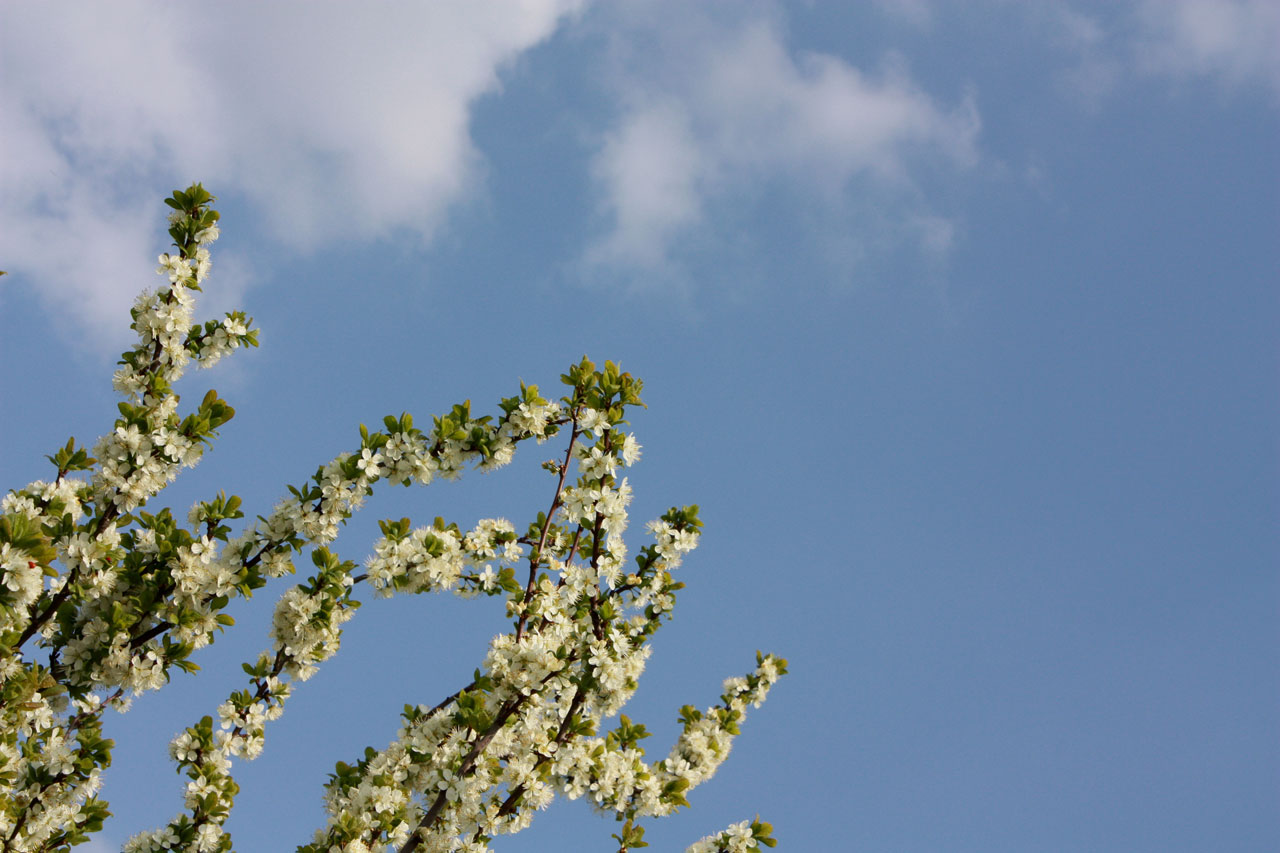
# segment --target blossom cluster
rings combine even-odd
[[[758,820],[744,821],[733,825],[716,835],[705,837],[689,847],[685,853],[748,853],[759,850],[761,846],[774,847],[777,841],[772,836],[772,828],[770,824]]]
[[[96,797],[113,743],[101,736],[101,714],[106,707],[126,708],[129,696],[164,685],[171,666],[188,667],[187,656],[221,624],[197,591],[188,590],[209,619],[184,606],[176,591],[181,564],[196,562],[208,539],[192,550],[193,536],[174,528],[167,513],[131,515],[201,457],[202,451],[233,412],[216,394],[207,395],[196,410],[182,416],[173,386],[191,361],[203,367],[235,348],[256,344],[256,334],[239,311],[198,326],[192,320],[194,297],[210,270],[209,246],[218,236],[218,214],[207,206],[212,197],[199,184],[166,200],[173,209],[169,230],[178,251],[159,257],[166,284],[141,296],[131,313],[138,343],[123,355],[113,383],[126,397],[114,426],[94,447],[95,458],[72,440],[50,457],[58,473],[52,482],[37,481],[7,494],[0,504],[0,783],[0,837],[6,850],[63,850],[101,828],[108,807]],[[45,660],[35,660],[29,643],[47,653]],[[70,475],[87,470],[88,480]]]
[[[235,759],[252,760],[265,749],[267,725],[280,717],[291,694],[341,648],[342,626],[356,615],[362,588],[379,598],[433,592],[504,598],[511,631],[494,638],[472,681],[434,706],[407,706],[397,739],[351,764],[339,762],[324,791],[328,818],[303,853],[366,853],[373,850],[484,851],[494,837],[520,831],[556,796],[583,797],[624,823],[619,850],[643,846],[641,819],[665,816],[688,804],[687,791],[708,779],[725,759],[748,706],[760,704],[787,666],[782,659],[759,653],[754,671],[726,681],[720,702],[704,711],[684,706],[681,732],[667,757],[649,764],[639,743],[649,732],[619,713],[634,692],[650,653],[649,639],[671,615],[680,584],[674,574],[702,534],[697,506],[674,507],[646,527],[652,541],[631,557],[624,542],[632,491],[623,473],[642,457],[625,415],[640,402],[641,383],[610,362],[599,368],[585,358],[561,377],[568,393],[550,401],[533,384],[500,401],[498,414],[477,416],[462,402],[421,430],[409,414],[385,417],[381,431],[360,427],[360,446],[322,465],[257,521],[232,529],[244,516],[239,497],[222,494],[196,504],[182,521],[169,508],[149,512],[146,505],[185,468],[194,465],[235,411],[212,390],[185,415],[173,387],[188,365],[207,366],[257,339],[250,320],[238,311],[204,324],[193,321],[195,299],[211,269],[210,245],[218,236],[218,214],[199,184],[168,198],[175,251],[159,257],[165,285],[140,297],[131,314],[139,342],[122,356],[113,384],[126,397],[113,428],[88,451],[71,440],[51,457],[57,476],[8,493],[0,507],[0,845],[16,852],[65,850],[101,828],[108,806],[98,795],[114,744],[101,736],[102,713],[168,683],[173,669],[194,670],[190,657],[234,622],[224,611],[230,603],[298,570],[294,559],[305,552],[313,569],[307,579],[283,591],[273,612],[269,647],[243,666],[249,683],[170,741],[170,756],[186,779],[183,811],[161,828],[136,834],[125,853],[228,851],[233,844],[224,827],[239,791],[232,775]],[[416,528],[409,519],[386,520],[364,563],[344,560],[330,548],[345,523],[379,484],[423,484],[507,465],[521,443],[568,436],[562,457],[545,464],[555,483],[551,507],[521,526],[493,517],[464,528],[441,519]],[[696,843],[691,851],[749,850],[773,845],[766,825],[752,822]]]

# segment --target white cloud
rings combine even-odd
[[[1215,78],[1231,86],[1262,82],[1280,96],[1280,4],[1272,0],[1146,0],[1140,10],[1141,33],[1137,47],[1138,65],[1145,71],[1182,77],[1205,76]]]
[[[308,2],[175,4],[123,1],[114,3],[5,4],[0,14],[4,151],[0,161],[0,252],[10,288],[26,280],[60,313],[69,312],[83,329],[109,342],[135,292],[154,283],[149,258],[162,247],[160,196],[196,177],[216,193],[235,194],[252,203],[277,239],[293,250],[307,250],[340,237],[429,239],[447,209],[476,184],[479,160],[469,135],[470,106],[477,97],[499,86],[498,70],[550,34],[581,0],[423,4]]]
[[[920,221],[943,222],[921,206],[913,174],[921,162],[964,168],[977,160],[978,113],[970,99],[947,109],[918,88],[900,64],[891,61],[872,74],[861,71],[836,55],[793,52],[786,47],[782,23],[765,13],[727,24],[685,15],[679,28],[670,25],[670,16],[655,12],[654,19],[626,22],[641,31],[631,43],[644,46],[638,58],[620,57],[613,83],[623,106],[614,129],[599,148],[594,164],[608,222],[606,232],[584,258],[588,269],[610,266],[621,272],[670,269],[682,244],[698,233],[708,206],[740,202],[773,183],[829,211],[832,228],[853,227],[844,202],[853,184],[893,206],[905,204],[898,234],[929,251],[944,251],[943,228],[919,229]]]

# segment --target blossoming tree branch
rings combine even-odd
[[[124,396],[113,428],[89,451],[71,440],[49,457],[55,475],[6,494],[0,520],[0,851],[65,851],[101,829],[109,807],[99,794],[114,744],[102,736],[102,714],[169,683],[173,669],[193,671],[192,655],[233,624],[229,603],[296,571],[304,552],[306,580],[284,591],[274,611],[269,647],[245,665],[245,687],[174,737],[169,752],[186,781],[183,813],[127,841],[126,853],[230,851],[233,839],[223,828],[235,802],[234,759],[254,759],[294,689],[339,650],[343,626],[359,607],[358,592],[379,597],[434,592],[504,597],[511,630],[493,640],[473,679],[433,705],[406,706],[397,739],[335,769],[324,789],[328,821],[299,853],[486,851],[495,837],[520,831],[557,795],[590,798],[599,810],[618,818],[617,850],[645,847],[643,820],[672,814],[725,760],[748,705],[758,706],[787,665],[778,657],[760,654],[751,673],[726,680],[720,702],[709,709],[681,708],[679,738],[666,758],[650,763],[641,744],[649,731],[619,713],[635,690],[650,649],[648,641],[671,614],[680,584],[673,574],[702,532],[696,506],[673,508],[647,527],[652,540],[629,561],[623,540],[631,491],[622,471],[640,459],[640,445],[626,429],[628,408],[640,405],[641,383],[608,361],[601,370],[585,359],[560,378],[568,391],[557,401],[524,384],[491,415],[475,416],[464,402],[419,429],[410,416],[388,417],[378,432],[361,427],[359,446],[322,466],[255,522],[233,529],[244,516],[239,497],[218,494],[181,516],[146,507],[186,467],[194,466],[235,411],[213,391],[185,413],[173,386],[188,366],[208,367],[240,347],[257,345],[257,333],[241,311],[202,323],[193,322],[194,301],[209,273],[219,216],[206,189],[197,184],[166,199],[175,251],[159,256],[165,285],[141,295],[131,313],[138,342],[123,355],[113,385]],[[416,528],[408,519],[386,520],[363,566],[343,559],[330,548],[341,527],[380,484],[423,484],[507,465],[521,443],[554,440],[564,448],[547,468],[550,502],[523,526],[486,518],[467,531],[444,519]],[[690,852],[746,851],[774,845],[769,825],[755,819],[692,844]]]

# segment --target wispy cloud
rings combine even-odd
[[[1059,90],[1088,108],[1097,108],[1113,91],[1125,72],[1124,63],[1115,55],[1114,32],[1101,18],[1077,10],[1065,3],[1036,4],[1023,12],[1029,17],[1032,28],[1039,31],[1038,37],[1047,38],[1049,48],[1069,56],[1069,64],[1055,72]]]
[[[1262,83],[1280,97],[1280,5],[1272,0],[1146,0],[1140,8],[1141,31],[1136,48],[1138,67],[1144,71],[1184,78],[1202,76],[1211,77],[1231,86]]]
[[[69,313],[81,331],[110,339],[134,293],[152,282],[150,257],[159,247],[159,194],[198,176],[217,192],[235,194],[252,204],[275,237],[294,250],[307,250],[339,238],[374,239],[397,233],[428,240],[448,209],[475,184],[479,159],[469,136],[470,106],[477,97],[498,87],[501,68],[554,31],[560,21],[581,4],[575,0],[420,4],[310,2],[189,4],[122,3],[6,4],[0,14],[0,54],[6,86],[0,88],[5,150],[0,167],[0,252],[9,286],[32,285],[60,313]]]
[[[898,20],[915,27],[928,27],[933,23],[934,17],[933,4],[928,0],[875,0],[875,4],[881,13],[892,19]]]
[[[1098,8],[1064,1],[1020,7],[1036,38],[1045,40],[1047,47],[1070,59],[1057,75],[1063,91],[1090,108],[1097,107],[1135,80],[1209,81],[1232,91],[1256,85],[1280,98],[1280,5],[1272,0],[1145,0],[1133,6]]]
[[[660,266],[665,260],[668,246],[682,230],[694,226],[702,217],[707,170],[716,164],[707,162],[699,141],[694,137],[689,115],[681,102],[659,101],[632,108],[606,140],[593,165],[594,177],[606,190],[605,202],[614,227],[609,235],[590,250],[590,262],[637,264],[646,267]]]
[[[972,99],[946,107],[919,88],[901,63],[889,58],[869,73],[831,54],[795,52],[788,47],[784,27],[777,15],[759,12],[728,22],[697,14],[685,14],[679,27],[668,26],[670,16],[659,10],[650,17],[632,14],[624,23],[633,32],[620,52],[612,82],[622,106],[613,127],[599,146],[594,163],[605,223],[598,241],[583,255],[586,269],[630,273],[665,269],[677,263],[681,246],[706,225],[707,207],[745,200],[779,182],[805,202],[827,210],[833,229],[859,228],[848,219],[845,199],[855,182],[860,193],[906,205],[899,220],[900,232],[931,252],[944,250],[938,226],[946,224],[919,202],[914,173],[919,165],[961,167],[974,164],[980,121]],[[922,221],[936,225],[921,231]]]

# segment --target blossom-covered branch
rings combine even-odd
[[[623,823],[618,849],[643,846],[641,819],[663,817],[689,804],[687,794],[724,762],[748,705],[759,705],[787,667],[783,659],[759,653],[754,671],[726,681],[720,703],[702,712],[688,705],[679,712],[682,730],[668,757],[650,765],[640,744],[649,732],[619,713],[635,691],[656,631],[670,618],[681,584],[674,573],[702,534],[697,506],[674,507],[647,526],[651,541],[630,558],[624,539],[632,493],[624,472],[642,457],[627,414],[641,403],[641,382],[608,361],[601,368],[585,358],[561,377],[566,393],[554,401],[524,383],[490,415],[474,416],[468,400],[419,429],[409,414],[385,417],[381,431],[361,427],[359,445],[321,466],[259,519],[235,529],[245,516],[240,498],[219,493],[179,516],[147,505],[186,467],[194,466],[235,411],[212,390],[186,414],[173,387],[188,365],[209,366],[240,347],[257,345],[257,333],[241,311],[198,325],[193,304],[211,269],[210,245],[220,236],[212,196],[198,184],[167,198],[175,250],[159,257],[165,285],[140,297],[131,314],[138,343],[123,355],[113,385],[125,396],[113,427],[90,451],[69,441],[49,458],[57,475],[5,495],[0,516],[0,850],[63,851],[100,829],[109,811],[97,794],[114,745],[101,734],[103,712],[168,683],[173,669],[195,671],[191,656],[232,625],[228,604],[296,571],[295,557],[307,553],[311,576],[283,591],[274,611],[268,648],[244,665],[248,683],[171,740],[170,755],[186,778],[183,811],[162,827],[134,835],[126,853],[230,851],[233,843],[223,827],[235,803],[234,759],[251,760],[264,750],[268,724],[280,718],[290,695],[341,647],[342,627],[363,603],[359,598],[440,592],[504,598],[510,631],[495,638],[470,683],[431,705],[406,706],[397,738],[351,763],[339,762],[324,789],[328,820],[300,853],[484,851],[495,837],[523,830],[556,795],[588,798]],[[341,558],[332,548],[341,528],[379,484],[421,485],[508,465],[521,443],[566,439],[558,458],[542,465],[552,477],[551,500],[519,526],[502,518],[482,519],[468,529],[441,519],[417,527],[408,519],[386,519],[363,565]],[[768,825],[757,820],[696,843],[690,851],[752,850],[773,844]],[[620,719],[601,736],[606,718]]]

